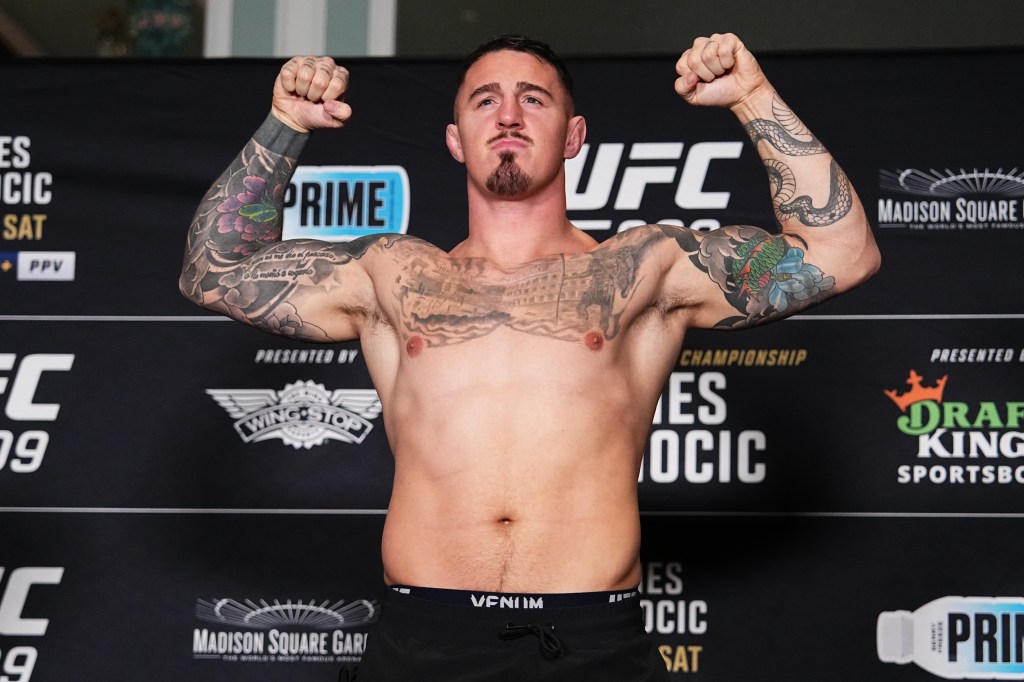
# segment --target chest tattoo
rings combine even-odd
[[[500,270],[480,259],[443,259],[417,257],[410,260],[400,280],[397,295],[402,322],[409,333],[421,337],[428,346],[452,344],[484,336],[503,326],[529,334],[570,341],[579,341],[589,331],[598,330],[587,339],[587,346],[598,350],[605,339],[613,339],[620,330],[620,319],[637,287],[639,250],[632,244],[614,250],[543,258],[511,271]]]

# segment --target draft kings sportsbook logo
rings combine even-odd
[[[1024,484],[1024,464],[1018,463],[1024,456],[1024,401],[996,402],[992,401],[966,402],[948,400],[946,394],[949,374],[928,381],[915,370],[911,369],[905,382],[910,388],[902,393],[893,388],[882,391],[902,411],[896,420],[896,426],[901,433],[916,440],[916,464],[901,464],[896,471],[899,484],[938,485]]]
[[[372,421],[381,414],[382,406],[377,392],[372,389],[343,389],[327,390],[324,385],[310,381],[299,381],[285,386],[283,390],[263,389],[207,389],[207,393],[235,419],[234,428],[245,443],[279,439],[297,449],[310,449],[331,440],[357,444],[362,443],[374,427]]]

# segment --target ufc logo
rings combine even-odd
[[[711,162],[717,159],[738,159],[742,152],[743,142],[703,142],[692,145],[683,160],[684,143],[679,142],[657,143],[634,143],[630,146],[629,161],[668,161],[674,163],[655,165],[625,165],[613,205],[615,210],[635,210],[640,208],[644,192],[648,185],[677,183],[674,202],[681,209],[723,209],[728,206],[730,192],[705,192],[704,185]],[[612,196],[616,176],[621,165],[625,145],[621,143],[600,143],[597,148],[591,172],[585,190],[580,187],[584,166],[590,152],[590,144],[584,144],[579,154],[566,162],[567,210],[595,210],[605,208]]]
[[[4,412],[9,419],[16,421],[55,421],[61,405],[54,403],[35,403],[35,395],[44,373],[51,371],[67,371],[71,369],[75,356],[71,354],[29,354],[22,359],[12,379],[0,375],[0,394],[7,392],[7,398]],[[0,353],[0,372],[15,370],[17,355],[9,353]]]
[[[43,618],[23,618],[23,611],[29,592],[33,585],[55,585],[60,583],[64,572],[64,567],[25,567],[12,570],[5,586],[0,592],[0,636],[41,636],[45,634],[49,621]],[[0,567],[0,586],[3,586],[4,567]]]

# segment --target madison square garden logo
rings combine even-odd
[[[896,419],[896,428],[910,440],[917,463],[900,465],[897,470],[897,481],[902,484],[933,485],[1024,484],[1024,464],[1019,462],[1024,456],[1024,401],[971,401],[951,400],[947,390],[952,384],[949,375],[927,378],[910,369],[906,381],[907,390],[889,389],[882,391],[900,411]]]
[[[882,194],[878,201],[877,224],[882,228],[898,228],[933,231],[950,230],[991,230],[1024,229],[1024,172],[1014,168],[1008,171],[1001,169],[950,169],[925,171],[913,168],[894,171],[880,170],[880,187]]]
[[[359,662],[366,645],[369,627],[379,618],[379,606],[375,600],[358,599],[350,602],[342,601],[242,600],[221,598],[210,600],[197,599],[195,616],[202,624],[195,627],[192,634],[192,652],[195,659],[248,663],[336,663]]]

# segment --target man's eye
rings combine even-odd
[[[491,104],[494,102],[493,98],[484,98],[479,101],[477,106],[480,107]]]
[[[526,103],[535,104],[540,104],[542,103],[540,99],[534,96],[528,96],[524,99]]]

